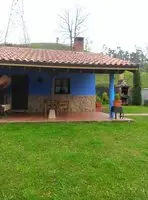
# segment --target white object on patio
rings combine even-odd
[[[10,104],[6,104],[4,105],[0,105],[4,108],[4,112],[6,112],[10,110],[11,109],[11,105]]]
[[[54,111],[54,109],[50,109],[49,112],[48,119],[56,119],[55,109]]]

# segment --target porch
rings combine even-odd
[[[113,121],[118,122],[129,122],[133,121],[133,120],[126,118],[122,119],[118,119],[114,120],[110,118],[108,114],[101,112],[83,112],[79,113],[72,113],[64,114],[60,116],[57,116],[56,119],[49,119],[44,117],[43,114],[27,113],[10,113],[9,115],[0,117],[0,124],[11,123],[55,123],[62,122],[60,123],[67,122],[109,122]]]

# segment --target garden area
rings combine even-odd
[[[128,91],[124,97],[124,99],[122,95],[123,95],[120,91],[116,91],[113,103],[114,108],[115,107],[123,107],[123,110],[125,114],[148,114],[148,107],[146,103],[145,106],[141,106],[142,102],[141,89],[141,80],[140,73],[138,70],[134,75],[133,80],[133,84],[132,93],[130,97],[129,96]],[[96,95],[96,107],[98,111],[101,111],[107,113],[109,112],[109,96],[108,92],[104,91],[100,96],[97,94]],[[129,97],[132,100],[130,101],[129,102]]]
[[[104,75],[102,74],[97,74],[96,77],[96,85],[97,87],[102,86],[108,87],[109,83],[109,76],[105,74]],[[148,72],[142,72],[140,73],[141,77],[141,84],[142,88],[148,88]],[[127,71],[124,73],[124,77],[127,84],[131,87],[133,87],[133,73]],[[119,74],[115,75],[115,85],[117,86],[119,79],[119,75],[117,75]]]
[[[0,125],[0,132],[0,200],[68,200],[66,199],[75,200],[118,200],[143,200],[148,199],[148,137],[147,131],[148,129],[148,117],[134,117],[135,121],[131,123],[81,123],[37,124],[16,124]],[[140,107],[139,109],[144,109]]]

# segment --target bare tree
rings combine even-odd
[[[73,14],[71,10],[65,10],[63,14],[58,17],[60,17],[60,21],[59,30],[62,34],[62,35],[65,39],[69,39],[70,43],[71,50],[73,48],[73,44],[76,37],[81,36],[79,35],[84,34],[85,30],[85,23],[89,15],[89,14],[84,13],[82,8],[76,8],[74,15]]]
[[[88,39],[90,38],[86,38],[85,41],[85,51],[87,52],[91,51],[91,46],[93,43],[93,41],[91,40]]]

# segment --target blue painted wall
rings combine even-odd
[[[49,74],[41,72],[40,73],[38,72],[35,73],[31,72],[29,74],[28,72],[29,82],[29,94],[34,95],[42,95],[42,96],[51,94],[52,78]],[[38,80],[39,77],[41,77],[43,81],[42,82],[41,84]]]
[[[55,77],[55,78],[59,77],[62,78],[70,78],[71,94],[74,95],[95,95],[95,74],[62,74],[60,75]]]
[[[32,71],[28,70],[24,71],[23,69],[19,68],[10,69],[12,70],[10,72],[8,68],[0,68],[0,75],[6,74],[11,76],[12,75],[23,74],[27,74],[29,78],[29,94],[34,95],[47,95],[51,94],[51,90],[53,78],[69,78],[70,80],[70,84],[71,88],[70,89],[71,95],[84,95],[82,96],[89,95],[95,95],[95,74],[75,74],[69,73],[61,74],[57,76],[50,75],[49,73],[43,72]],[[38,81],[38,77],[42,77],[43,81],[44,82],[40,83]]]

